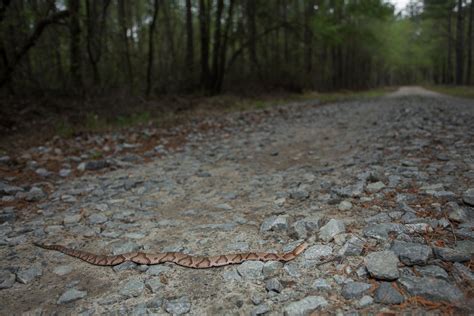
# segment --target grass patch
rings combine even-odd
[[[426,89],[434,91],[440,93],[452,96],[466,98],[474,99],[474,87],[472,86],[449,86],[435,85],[431,85],[429,86],[425,86]]]
[[[68,138],[72,137],[75,133],[75,131],[74,127],[65,120],[61,120],[55,124],[55,134],[63,138]]]

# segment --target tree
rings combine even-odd
[[[129,87],[130,92],[133,92],[134,88],[134,79],[131,59],[129,38],[128,35],[129,30],[126,16],[125,3],[126,0],[118,0],[118,13],[120,28],[120,32],[122,40],[123,50],[123,56],[126,72],[126,77],[128,77]]]
[[[146,91],[146,95],[149,96],[151,91],[152,85],[152,73],[153,69],[154,51],[154,47],[155,37],[154,39],[155,27],[159,9],[159,0],[153,0],[153,8],[152,19],[149,27],[148,50],[148,59],[147,72]]]
[[[200,58],[201,62],[201,80],[200,78],[201,87],[205,88],[205,89],[209,87],[210,78],[209,57],[209,45],[210,41],[209,26],[210,22],[209,5],[209,0],[199,0],[199,14],[200,36],[200,40],[201,54]]]
[[[464,40],[463,7],[463,0],[458,0],[457,5],[457,16],[456,39],[456,85],[463,85],[464,73]]]
[[[185,64],[190,75],[189,74],[188,80],[191,81],[193,80],[194,68],[194,33],[193,22],[192,5],[191,0],[186,0],[186,57]]]
[[[82,91],[82,73],[81,38],[81,31],[79,18],[80,4],[80,0],[69,0],[69,10],[71,14],[70,19],[70,23],[69,27],[70,31],[70,71],[72,83],[74,88],[73,89],[77,91]]]
[[[472,59],[473,55],[472,51],[473,31],[473,22],[474,8],[474,4],[471,0],[469,13],[468,36],[468,40],[467,45],[468,49],[467,56],[467,69],[466,80],[466,84],[469,85],[471,84],[472,68]]]
[[[64,19],[70,15],[70,11],[64,10],[53,14],[50,16],[37,22],[34,28],[32,33],[28,37],[21,47],[14,53],[13,57],[9,61],[4,50],[2,53],[2,59],[5,66],[3,73],[0,78],[0,88],[10,81],[13,72],[20,62],[30,50],[30,49],[34,47],[44,31],[48,26]]]

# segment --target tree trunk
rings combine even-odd
[[[201,78],[200,83],[203,88],[208,88],[210,79],[209,58],[209,45],[210,41],[209,26],[209,14],[208,9],[209,3],[205,0],[199,0],[199,18],[200,30],[201,62]]]
[[[162,0],[162,8],[164,15],[164,19],[166,34],[168,41],[168,49],[170,53],[172,62],[172,67],[176,67],[177,63],[177,55],[175,47],[174,38],[173,27],[171,23],[171,19],[169,5],[173,3],[172,1]]]
[[[448,21],[448,49],[447,60],[446,79],[447,79],[446,83],[448,84],[452,84],[453,82],[452,57],[452,13],[451,8],[449,8]]]
[[[186,54],[185,63],[187,68],[187,72],[190,74],[188,80],[192,80],[194,71],[194,33],[193,24],[192,5],[191,0],[186,0]]]
[[[471,1],[469,13],[468,35],[468,40],[467,44],[468,46],[467,67],[466,84],[469,85],[471,84],[472,68],[472,51],[473,31],[473,24],[474,6],[474,2],[472,1]]]
[[[463,10],[463,0],[458,0],[457,11],[457,16],[456,39],[456,85],[463,85],[464,72],[463,74],[464,68],[464,43]]]
[[[225,73],[226,67],[226,60],[228,41],[230,31],[232,26],[232,21],[233,11],[235,0],[229,0],[228,16],[226,22],[226,28],[224,34],[223,42],[220,53],[217,76],[217,80],[214,87],[214,91],[217,93],[221,92],[224,80]]]
[[[310,74],[312,70],[312,60],[313,48],[312,41],[311,22],[314,12],[314,0],[306,0],[306,5],[304,15],[304,58],[305,70],[306,74]]]
[[[249,55],[251,63],[258,69],[259,67],[257,56],[257,50],[256,39],[257,31],[256,20],[256,16],[257,0],[247,0],[246,5],[248,30],[249,46]]]
[[[82,89],[82,84],[81,61],[82,61],[81,54],[81,31],[79,18],[80,4],[80,0],[69,0],[69,10],[71,14],[69,27],[70,31],[70,72],[73,86],[74,90],[81,91]]]
[[[208,88],[215,91],[215,86],[218,80],[219,70],[219,61],[221,46],[222,35],[221,34],[221,25],[222,15],[224,7],[224,0],[217,0],[217,9],[215,18],[214,35],[213,45],[212,62],[212,77],[211,84]]]
[[[146,95],[149,96],[152,88],[152,73],[153,69],[154,51],[154,39],[155,27],[158,13],[159,9],[159,0],[154,0],[153,7],[152,21],[151,21],[149,29],[148,50],[148,57],[147,74],[146,91]]]
[[[128,37],[128,26],[125,14],[125,0],[118,0],[118,14],[122,40],[123,48],[123,55],[126,68],[126,74],[125,74],[128,78],[130,92],[133,92],[134,82],[130,52],[130,47]]]

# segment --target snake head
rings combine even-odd
[[[294,249],[293,252],[294,255],[297,256],[303,252],[304,252],[307,247],[309,246],[307,242],[303,242]]]

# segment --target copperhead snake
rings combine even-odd
[[[133,252],[109,256],[99,255],[79,250],[75,250],[61,245],[49,245],[34,243],[37,246],[45,249],[58,251],[70,256],[77,258],[94,265],[103,266],[114,266],[128,261],[140,264],[152,265],[167,262],[171,262],[184,267],[200,269],[223,266],[233,264],[238,264],[247,261],[281,261],[285,262],[293,260],[307,248],[308,244],[304,241],[290,252],[284,253],[252,252],[203,257],[197,256],[193,256],[177,252],[166,252],[154,254],[149,254],[141,252]]]

